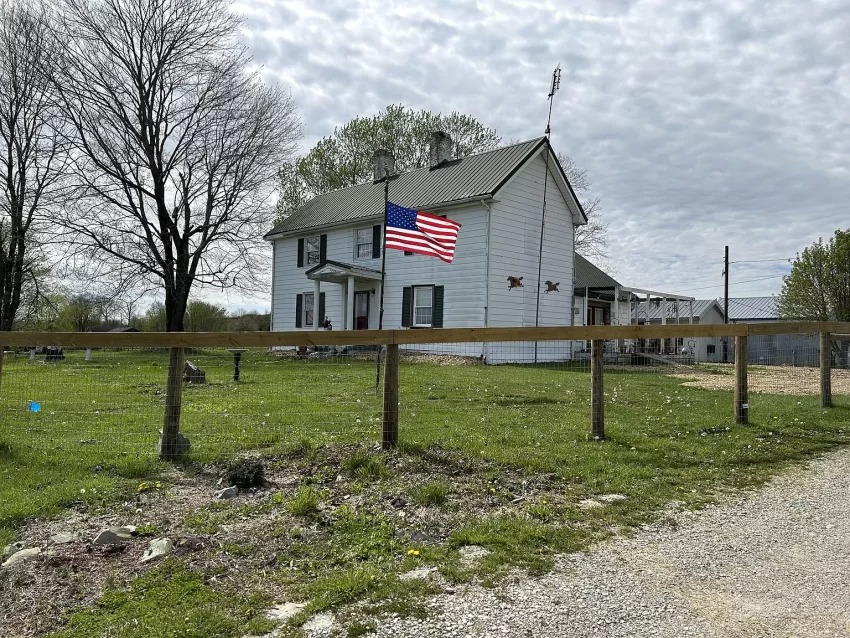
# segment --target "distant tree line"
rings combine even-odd
[[[102,332],[118,328],[131,327],[143,332],[167,332],[167,314],[163,302],[154,302],[142,314],[128,313],[126,306],[112,296],[92,294],[52,294],[46,298],[38,313],[30,317],[23,326],[26,330],[39,331],[83,332],[91,331]],[[224,307],[200,300],[192,300],[187,307],[185,330],[193,332],[266,331],[270,330],[270,314],[247,311],[228,312]]]

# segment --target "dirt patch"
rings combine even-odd
[[[817,395],[820,391],[820,372],[818,368],[786,366],[748,366],[748,392],[775,394],[802,395]],[[687,380],[683,385],[713,390],[733,390],[735,382],[734,366],[730,364],[714,364],[710,366],[698,366],[669,375],[675,378]],[[850,395],[850,369],[832,369],[831,385],[833,394]]]
[[[529,474],[484,461],[470,460],[436,447],[410,454],[395,453],[381,454],[388,472],[381,480],[357,478],[344,471],[347,459],[376,450],[354,445],[336,445],[265,460],[267,486],[240,492],[238,497],[226,500],[215,499],[225,468],[215,466],[174,469],[159,484],[148,480],[143,491],[102,511],[87,511],[83,502],[57,519],[30,521],[16,536],[28,547],[41,547],[45,554],[0,574],[0,634],[28,638],[61,628],[70,611],[93,604],[106,590],[127,587],[135,578],[154,565],[139,562],[153,537],[166,537],[174,541],[176,557],[188,567],[204,575],[207,584],[227,594],[264,593],[273,601],[291,600],[293,583],[302,576],[298,557],[304,545],[327,543],[330,528],[343,509],[384,518],[391,523],[396,537],[415,547],[440,544],[473,517],[523,511],[543,498],[553,507],[572,508],[589,494],[551,474]],[[92,542],[102,528],[134,524],[147,533],[115,546],[96,546]],[[306,484],[321,493],[319,509],[309,517],[293,515],[286,506]],[[417,505],[412,497],[417,487],[436,481],[449,486],[446,503],[441,507]],[[49,537],[61,532],[75,534],[80,540],[60,545],[50,544]]]

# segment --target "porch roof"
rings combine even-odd
[[[306,271],[306,275],[308,279],[342,284],[347,282],[348,277],[381,281],[381,272],[373,269],[358,266],[330,260],[329,260]]]

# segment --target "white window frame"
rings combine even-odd
[[[373,229],[370,225],[369,227],[355,228],[354,249],[354,257],[357,259],[373,259]],[[361,241],[360,233],[365,233],[367,240],[365,241]],[[365,255],[360,255],[361,247],[365,248]]]
[[[317,234],[316,236],[305,237],[304,248],[304,262],[307,266],[320,264],[321,258],[321,238]],[[310,249],[312,244],[315,249]]]
[[[315,316],[315,304],[314,293],[311,292],[307,293],[302,293],[302,326],[307,327],[312,327]],[[309,308],[309,315],[308,312],[308,306]]]
[[[426,286],[413,286],[412,289],[411,309],[412,313],[411,323],[412,327],[432,327],[434,312],[434,285]],[[427,323],[417,321],[417,310],[420,308],[429,308],[429,319]],[[423,293],[427,290],[430,296],[428,305],[418,303],[418,297],[419,293]]]

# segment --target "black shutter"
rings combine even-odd
[[[433,295],[432,323],[432,327],[437,328],[443,328],[444,289],[444,286],[434,286]]]
[[[321,292],[319,298],[318,310],[318,314],[314,318],[314,322],[318,321],[320,325],[324,322],[325,314],[325,292]]]
[[[324,264],[327,260],[327,235],[323,233],[320,237],[320,254],[319,263]]]
[[[305,238],[299,238],[298,241],[297,267],[301,268],[304,266]]]
[[[382,241],[381,229],[382,229],[381,225],[373,225],[372,248],[372,259],[381,258],[381,245]]]
[[[404,327],[410,327],[412,324],[412,287],[403,287],[402,308],[402,312],[401,325]]]
[[[303,299],[303,295],[299,293],[296,297],[296,311],[295,328],[302,328]]]

